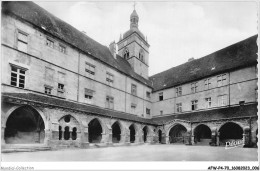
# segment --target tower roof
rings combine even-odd
[[[137,17],[139,17],[135,9],[134,10],[130,16],[130,18]]]

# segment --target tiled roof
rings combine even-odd
[[[22,1],[11,1],[9,2],[2,2],[2,12],[6,13],[10,13],[42,29],[64,41],[79,49],[85,53],[90,55],[127,75],[132,77],[137,80],[151,87],[150,81],[140,76],[134,72],[130,65],[127,65],[125,60],[119,56],[115,59],[110,52],[108,47],[102,45],[86,35],[70,25],[51,14],[47,11],[32,2]]]
[[[152,76],[149,78],[152,82],[153,87],[155,92],[157,91],[176,86],[189,82],[204,78],[213,75],[236,69],[237,68],[244,67],[257,64],[257,56],[258,48],[256,43],[257,35],[256,35],[249,38],[208,55],[204,57],[188,62]]]
[[[134,33],[137,33],[144,41],[145,39],[145,37],[141,31],[137,28],[133,28],[129,30],[123,34],[123,39],[124,39]]]
[[[226,119],[244,117],[250,116],[253,117],[257,116],[257,104],[249,104],[251,105],[231,106],[233,107],[215,109],[211,110],[203,111],[191,112],[183,114],[178,114],[161,117],[153,118],[153,122],[160,124],[162,124],[175,119],[188,121],[189,122],[197,122],[208,121]]]
[[[32,102],[44,104],[52,106],[59,106],[63,108],[65,108],[83,111],[92,114],[107,117],[111,117],[126,120],[134,121],[142,123],[151,124],[155,125],[151,119],[147,119],[136,116],[135,115],[108,109],[103,108],[91,105],[83,104],[77,102],[69,101],[64,99],[52,97],[46,95],[42,95],[31,93],[2,93],[2,100],[6,102],[6,98],[10,97],[11,98],[17,98],[25,100],[34,101]]]

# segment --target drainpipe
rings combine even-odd
[[[231,97],[230,88],[230,73],[229,71],[229,76],[228,80],[229,80],[228,84],[229,90],[229,105],[228,105],[230,108],[230,95]]]

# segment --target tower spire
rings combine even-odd
[[[138,28],[138,25],[139,17],[136,12],[135,8],[136,4],[136,2],[134,2],[134,6],[133,4],[134,9],[130,17],[130,29],[137,28]]]

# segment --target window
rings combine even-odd
[[[46,85],[44,86],[45,90],[45,94],[51,94],[52,88],[51,86]]]
[[[178,103],[176,104],[177,112],[182,112],[182,103]]]
[[[183,95],[182,94],[182,87],[177,87],[176,90],[176,97]]]
[[[88,76],[92,76],[95,75],[95,66],[86,62],[85,71],[86,72],[88,73]]]
[[[151,93],[147,91],[146,93],[146,97],[149,98],[151,97]]]
[[[24,88],[25,84],[25,69],[18,68],[13,66],[11,66],[11,85],[14,86],[22,88]]]
[[[192,83],[191,86],[191,91],[192,93],[196,93],[197,91],[198,86],[198,82],[194,83]]]
[[[226,74],[224,74],[217,77],[217,79],[218,87],[223,86],[227,84],[227,79]]]
[[[51,39],[47,38],[46,43],[46,45],[52,48],[54,48],[54,41],[50,40]]]
[[[58,91],[60,92],[64,92],[64,84],[58,83]]]
[[[45,70],[45,80],[51,82],[55,81],[54,80],[54,70],[50,68],[46,67]]]
[[[163,99],[163,92],[160,92],[159,95],[159,101],[162,101]]]
[[[150,109],[148,108],[146,108],[146,114],[149,115],[150,115]]]
[[[132,102],[131,107],[131,113],[134,114],[135,114],[136,104],[133,104]]]
[[[144,51],[141,49],[139,53],[139,59],[142,61],[144,61]]]
[[[129,57],[129,50],[127,49],[126,48],[123,55],[125,59],[128,59]]]
[[[27,38],[27,34],[23,33],[19,31],[18,32],[18,47],[17,45],[18,50],[25,52],[27,52],[27,46],[28,42]]]
[[[161,110],[160,113],[160,115],[163,115],[163,110]]]
[[[92,104],[93,100],[93,95],[94,91],[89,89],[85,88],[85,102],[91,104]]]
[[[209,98],[205,98],[206,104],[206,108],[211,108],[211,97],[207,97]]]
[[[194,100],[190,102],[192,103],[191,108],[193,110],[197,110],[198,108],[198,100]]]
[[[66,49],[65,46],[61,45],[59,47],[59,51],[65,54],[66,53]]]
[[[226,106],[227,104],[227,95],[220,95],[222,96],[218,96],[218,102],[219,106]]]
[[[114,109],[114,98],[110,96],[107,96],[106,99],[106,108],[113,109]]]
[[[111,74],[107,72],[106,77],[107,84],[111,86],[113,85],[114,76]]]
[[[132,84],[131,87],[131,94],[136,95],[137,95],[137,86],[134,84]]]
[[[205,90],[212,88],[211,85],[211,79],[209,78],[210,79],[206,79],[204,82],[205,86]]]

